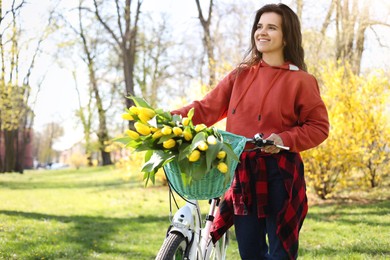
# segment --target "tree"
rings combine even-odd
[[[81,97],[78,85],[76,71],[73,71],[73,76],[78,99],[79,107],[79,108],[76,112],[76,116],[79,117],[83,127],[84,136],[85,144],[85,153],[87,161],[87,166],[92,166],[92,146],[91,142],[92,128],[92,119],[93,115],[92,106],[92,99],[93,95],[92,95],[91,91],[89,91],[88,102],[86,106],[84,108],[81,101]]]
[[[106,2],[94,0],[94,11],[98,21],[102,24],[106,32],[110,35],[111,39],[110,42],[114,48],[117,56],[121,58],[121,63],[124,77],[125,89],[124,98],[130,95],[134,95],[134,75],[135,61],[137,49],[138,31],[138,24],[141,12],[142,0],[137,0],[135,4],[135,8],[132,8],[132,0],[126,0],[123,6],[121,1],[115,0],[115,4],[114,17],[109,13],[110,7]],[[131,99],[125,98],[126,108],[134,105]],[[107,17],[103,17],[103,11],[106,9]]]
[[[386,27],[390,27],[390,24],[386,22],[378,20],[372,17],[371,10],[372,6],[370,2],[366,0],[361,1],[357,0],[331,0],[327,10],[319,33],[317,33],[317,44],[312,44],[311,38],[311,48],[316,47],[311,54],[326,54],[330,45],[322,43],[329,43],[329,32],[334,36],[333,41],[333,45],[329,48],[334,49],[334,53],[329,56],[333,57],[335,62],[342,61],[339,65],[343,66],[346,64],[350,64],[352,70],[355,74],[359,74],[361,71],[361,64],[363,53],[365,49],[366,36],[368,29],[370,29],[375,32],[377,26]],[[297,1],[300,11],[303,7],[302,1]],[[313,61],[318,62],[318,60],[314,57]],[[378,41],[381,39],[378,36]]]
[[[32,128],[34,115],[29,103],[31,98],[30,78],[35,65],[35,62],[40,52],[42,42],[46,39],[49,33],[46,29],[50,26],[51,18],[49,18],[47,27],[36,41],[35,49],[24,58],[28,57],[27,62],[22,57],[25,42],[22,41],[23,30],[19,19],[22,8],[27,2],[23,1],[17,2],[13,0],[10,9],[3,14],[3,4],[0,0],[0,27],[2,31],[0,35],[1,70],[0,79],[0,91],[1,95],[0,104],[0,137],[4,139],[3,144],[0,140],[0,147],[4,147],[4,158],[0,158],[0,172],[7,172],[16,171],[22,173],[24,169],[25,151],[26,145],[31,143]],[[26,69],[22,82],[20,79],[25,67]]]
[[[140,25],[142,32],[139,33],[139,45],[137,53],[137,62],[135,78],[137,84],[140,88],[142,95],[149,103],[153,107],[157,107],[159,99],[158,94],[164,83],[171,75],[168,70],[173,62],[169,60],[168,53],[169,49],[173,47],[176,44],[171,40],[172,36],[169,30],[167,16],[163,14],[159,22],[150,23],[151,17],[145,22]]]
[[[95,58],[97,56],[92,53],[93,44],[88,43],[86,35],[84,31],[82,20],[82,1],[80,1],[78,11],[79,9],[79,29],[78,34],[82,41],[82,46],[84,53],[84,61],[88,68],[89,82],[91,87],[91,91],[94,97],[96,106],[97,108],[99,125],[97,133],[99,144],[99,148],[101,155],[103,165],[108,165],[112,164],[109,151],[108,153],[105,148],[110,139],[107,127],[106,115],[106,111],[103,106],[103,101],[99,90],[97,77],[96,73]],[[84,120],[85,125],[83,126],[88,127],[87,122]]]

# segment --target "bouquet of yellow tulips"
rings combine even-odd
[[[201,179],[212,171],[216,171],[225,178],[225,182],[229,182],[232,176],[226,173],[234,170],[239,159],[230,142],[226,141],[221,133],[227,133],[212,127],[209,128],[203,124],[193,125],[192,118],[194,114],[194,109],[189,111],[187,116],[174,115],[160,109],[153,109],[144,99],[136,97],[130,97],[136,105],[129,108],[122,115],[122,119],[134,122],[134,130],[127,129],[124,137],[115,139],[136,151],[146,151],[145,156],[145,163],[141,169],[147,182],[150,178],[154,184],[155,179],[155,175],[159,169],[170,163],[176,163],[179,169],[182,181],[186,185],[191,185],[193,182]]]

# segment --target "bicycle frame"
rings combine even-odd
[[[226,254],[224,244],[226,242],[225,237],[215,245],[213,245],[210,235],[210,231],[216,210],[216,206],[220,199],[211,199],[209,211],[206,217],[206,223],[204,227],[202,227],[202,218],[198,200],[190,200],[175,213],[171,221],[171,226],[168,231],[168,235],[171,232],[179,232],[187,239],[187,250],[186,254],[189,259],[209,259],[213,250],[213,257],[216,259],[224,259]],[[222,242],[223,246],[219,246]]]

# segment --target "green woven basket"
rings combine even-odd
[[[226,183],[225,175],[220,173],[217,169],[213,169],[200,180],[192,180],[190,184],[186,185],[183,182],[179,165],[177,161],[174,160],[164,166],[164,170],[170,185],[175,192],[187,199],[204,200],[220,197],[230,187],[238,162],[232,160],[230,169],[227,174],[230,176],[230,181]],[[246,139],[245,137],[233,134],[222,130],[217,130],[222,136],[224,141],[231,145],[235,154],[239,157],[245,147]]]

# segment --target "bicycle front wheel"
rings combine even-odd
[[[186,251],[188,243],[182,234],[174,232],[175,233],[169,233],[169,234],[164,241],[156,257],[156,260],[178,260],[185,259]]]

